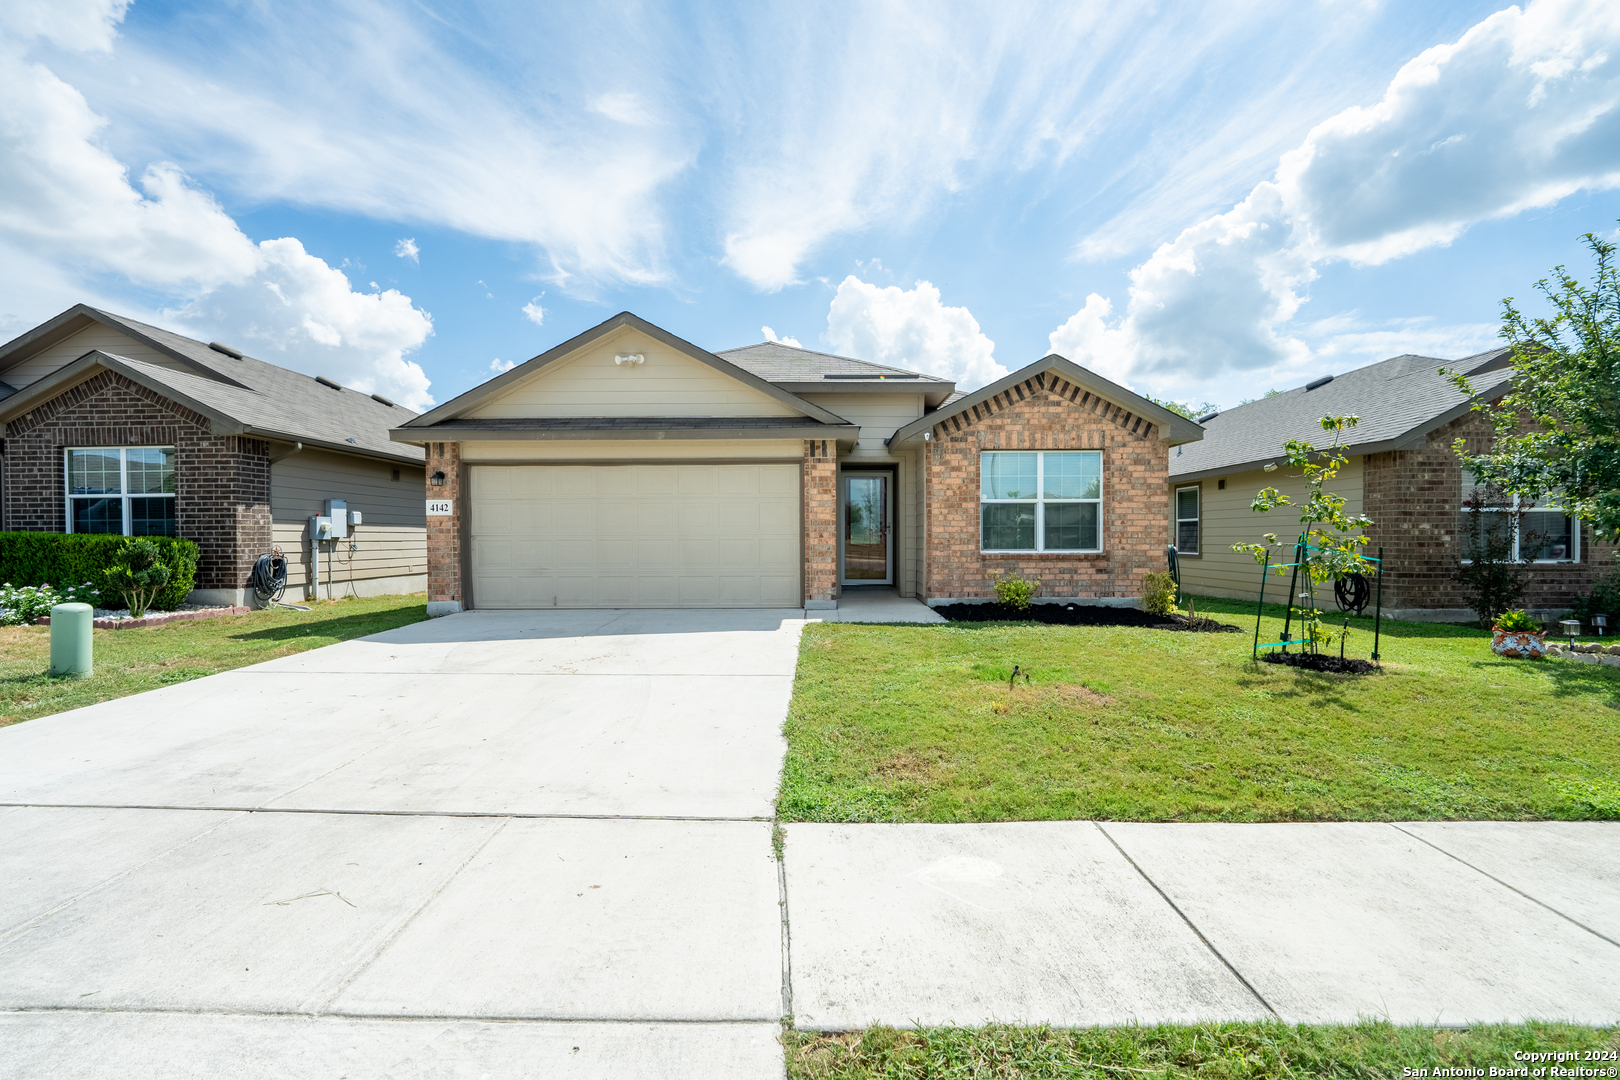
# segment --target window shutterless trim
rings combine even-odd
[[[117,535],[132,536],[132,504],[132,499],[177,499],[177,492],[129,492],[128,452],[134,450],[158,450],[177,457],[175,446],[142,445],[138,446],[72,446],[63,448],[64,518],[64,533],[74,534],[74,501],[120,500],[121,532]],[[73,453],[77,451],[117,452],[119,462],[119,493],[79,494],[73,493],[72,472]],[[113,535],[109,534],[86,534],[91,535]],[[176,523],[178,517],[176,504]]]
[[[1178,556],[1182,554],[1196,556],[1201,555],[1201,485],[1194,484],[1174,488],[1175,499],[1173,508],[1176,530],[1173,541],[1176,545]],[[1185,491],[1191,491],[1195,494],[1196,512],[1192,518],[1181,518],[1180,513],[1180,494]],[[1195,530],[1195,543],[1193,548],[1189,549],[1182,548],[1180,544],[1181,534],[1180,526],[1186,522],[1193,523]]]
[[[1514,506],[1487,506],[1477,508],[1484,513],[1497,513],[1516,512],[1517,518],[1513,525],[1513,548],[1510,561],[1549,566],[1577,564],[1582,561],[1582,521],[1555,506],[1532,505],[1528,507],[1518,506],[1518,497],[1514,496]],[[1549,513],[1560,514],[1568,520],[1571,540],[1568,557],[1556,559],[1535,559],[1525,560],[1521,558],[1522,526],[1522,516],[1529,513]],[[1464,505],[1460,512],[1465,515],[1474,511],[1475,507]],[[1472,566],[1473,560],[1459,557],[1459,563]]]
[[[978,527],[981,554],[1002,555],[1059,554],[1100,554],[1103,550],[1102,540],[1104,535],[1103,502],[1105,491],[1105,478],[1103,474],[1103,452],[1099,450],[1014,450],[981,450],[979,456],[980,513]],[[1056,455],[1094,455],[1098,462],[1098,496],[1093,499],[1046,499],[1044,492],[1044,465],[1047,454]],[[1037,460],[1035,497],[1031,499],[993,499],[984,497],[984,463],[987,456],[996,454],[1034,454]],[[1095,505],[1097,509],[1097,546],[1093,548],[1045,548],[1045,507],[1048,503],[1056,505]],[[984,548],[984,507],[994,505],[1026,505],[1035,507],[1034,534],[1035,546],[1030,548]]]

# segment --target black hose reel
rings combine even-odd
[[[284,593],[287,581],[287,559],[279,547],[268,553],[260,555],[256,561],[250,579],[251,587],[261,607],[266,607],[279,601]]]
[[[1366,576],[1359,572],[1352,572],[1336,580],[1334,587],[1335,600],[1340,611],[1353,615],[1360,616],[1372,598],[1371,584]]]

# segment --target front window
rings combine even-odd
[[[71,448],[66,451],[68,531],[72,533],[92,533],[141,536],[176,536],[175,481],[175,450],[167,447],[130,447],[126,448]]]
[[[1488,542],[1495,537],[1509,539],[1509,560],[1516,562],[1578,562],[1580,558],[1580,530],[1578,520],[1558,509],[1555,498],[1550,505],[1505,494],[1478,482],[1469,470],[1464,469],[1462,476],[1462,533],[1465,545]],[[1485,536],[1473,539],[1470,512],[1476,508],[1491,516],[1485,519],[1484,528]]]
[[[1197,486],[1176,489],[1176,546],[1179,554],[1199,554],[1199,506],[1200,490]]]
[[[981,547],[990,552],[1037,551],[1094,552],[1101,550],[1102,453],[1097,451],[1063,452],[997,452],[981,453]]]

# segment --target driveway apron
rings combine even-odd
[[[0,730],[0,1076],[329,1076],[339,1062],[345,1076],[514,1075],[779,1076],[783,1001],[780,891],[769,826],[803,612],[791,611],[596,611],[465,613]]]

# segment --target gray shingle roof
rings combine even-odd
[[[1361,420],[1347,437],[1354,452],[1368,452],[1422,436],[1467,409],[1468,401],[1438,370],[1444,366],[1470,375],[1477,394],[1487,398],[1498,395],[1510,379],[1509,349],[1500,348],[1453,361],[1407,354],[1350,371],[1310,390],[1299,388],[1233,408],[1204,421],[1204,439],[1173,450],[1170,459],[1171,478],[1192,477],[1222,470],[1235,471],[1281,458],[1285,441],[1299,438],[1319,445],[1332,439],[1318,424],[1323,416],[1353,414]]]
[[[99,309],[79,308],[109,326],[125,329],[175,352],[204,369],[232,382],[219,381],[200,372],[195,373],[118,356],[120,360],[159,384],[165,385],[261,434],[296,441],[326,444],[337,449],[348,447],[405,461],[422,461],[422,448],[389,440],[388,430],[418,415],[400,405],[389,406],[358,390],[332,388],[316,381],[314,377],[248,357],[236,359],[213,350],[205,343]]]
[[[438,422],[433,429],[468,429],[502,431],[582,431],[693,430],[766,430],[848,426],[824,424],[813,418],[798,416],[772,417],[718,417],[570,417],[548,418],[455,418]]]
[[[773,342],[763,342],[758,344],[715,353],[720,357],[767,381],[773,382],[794,383],[831,379],[835,384],[838,380],[835,376],[880,377],[905,377],[907,382],[948,384],[950,380],[847,357],[817,352]]]

